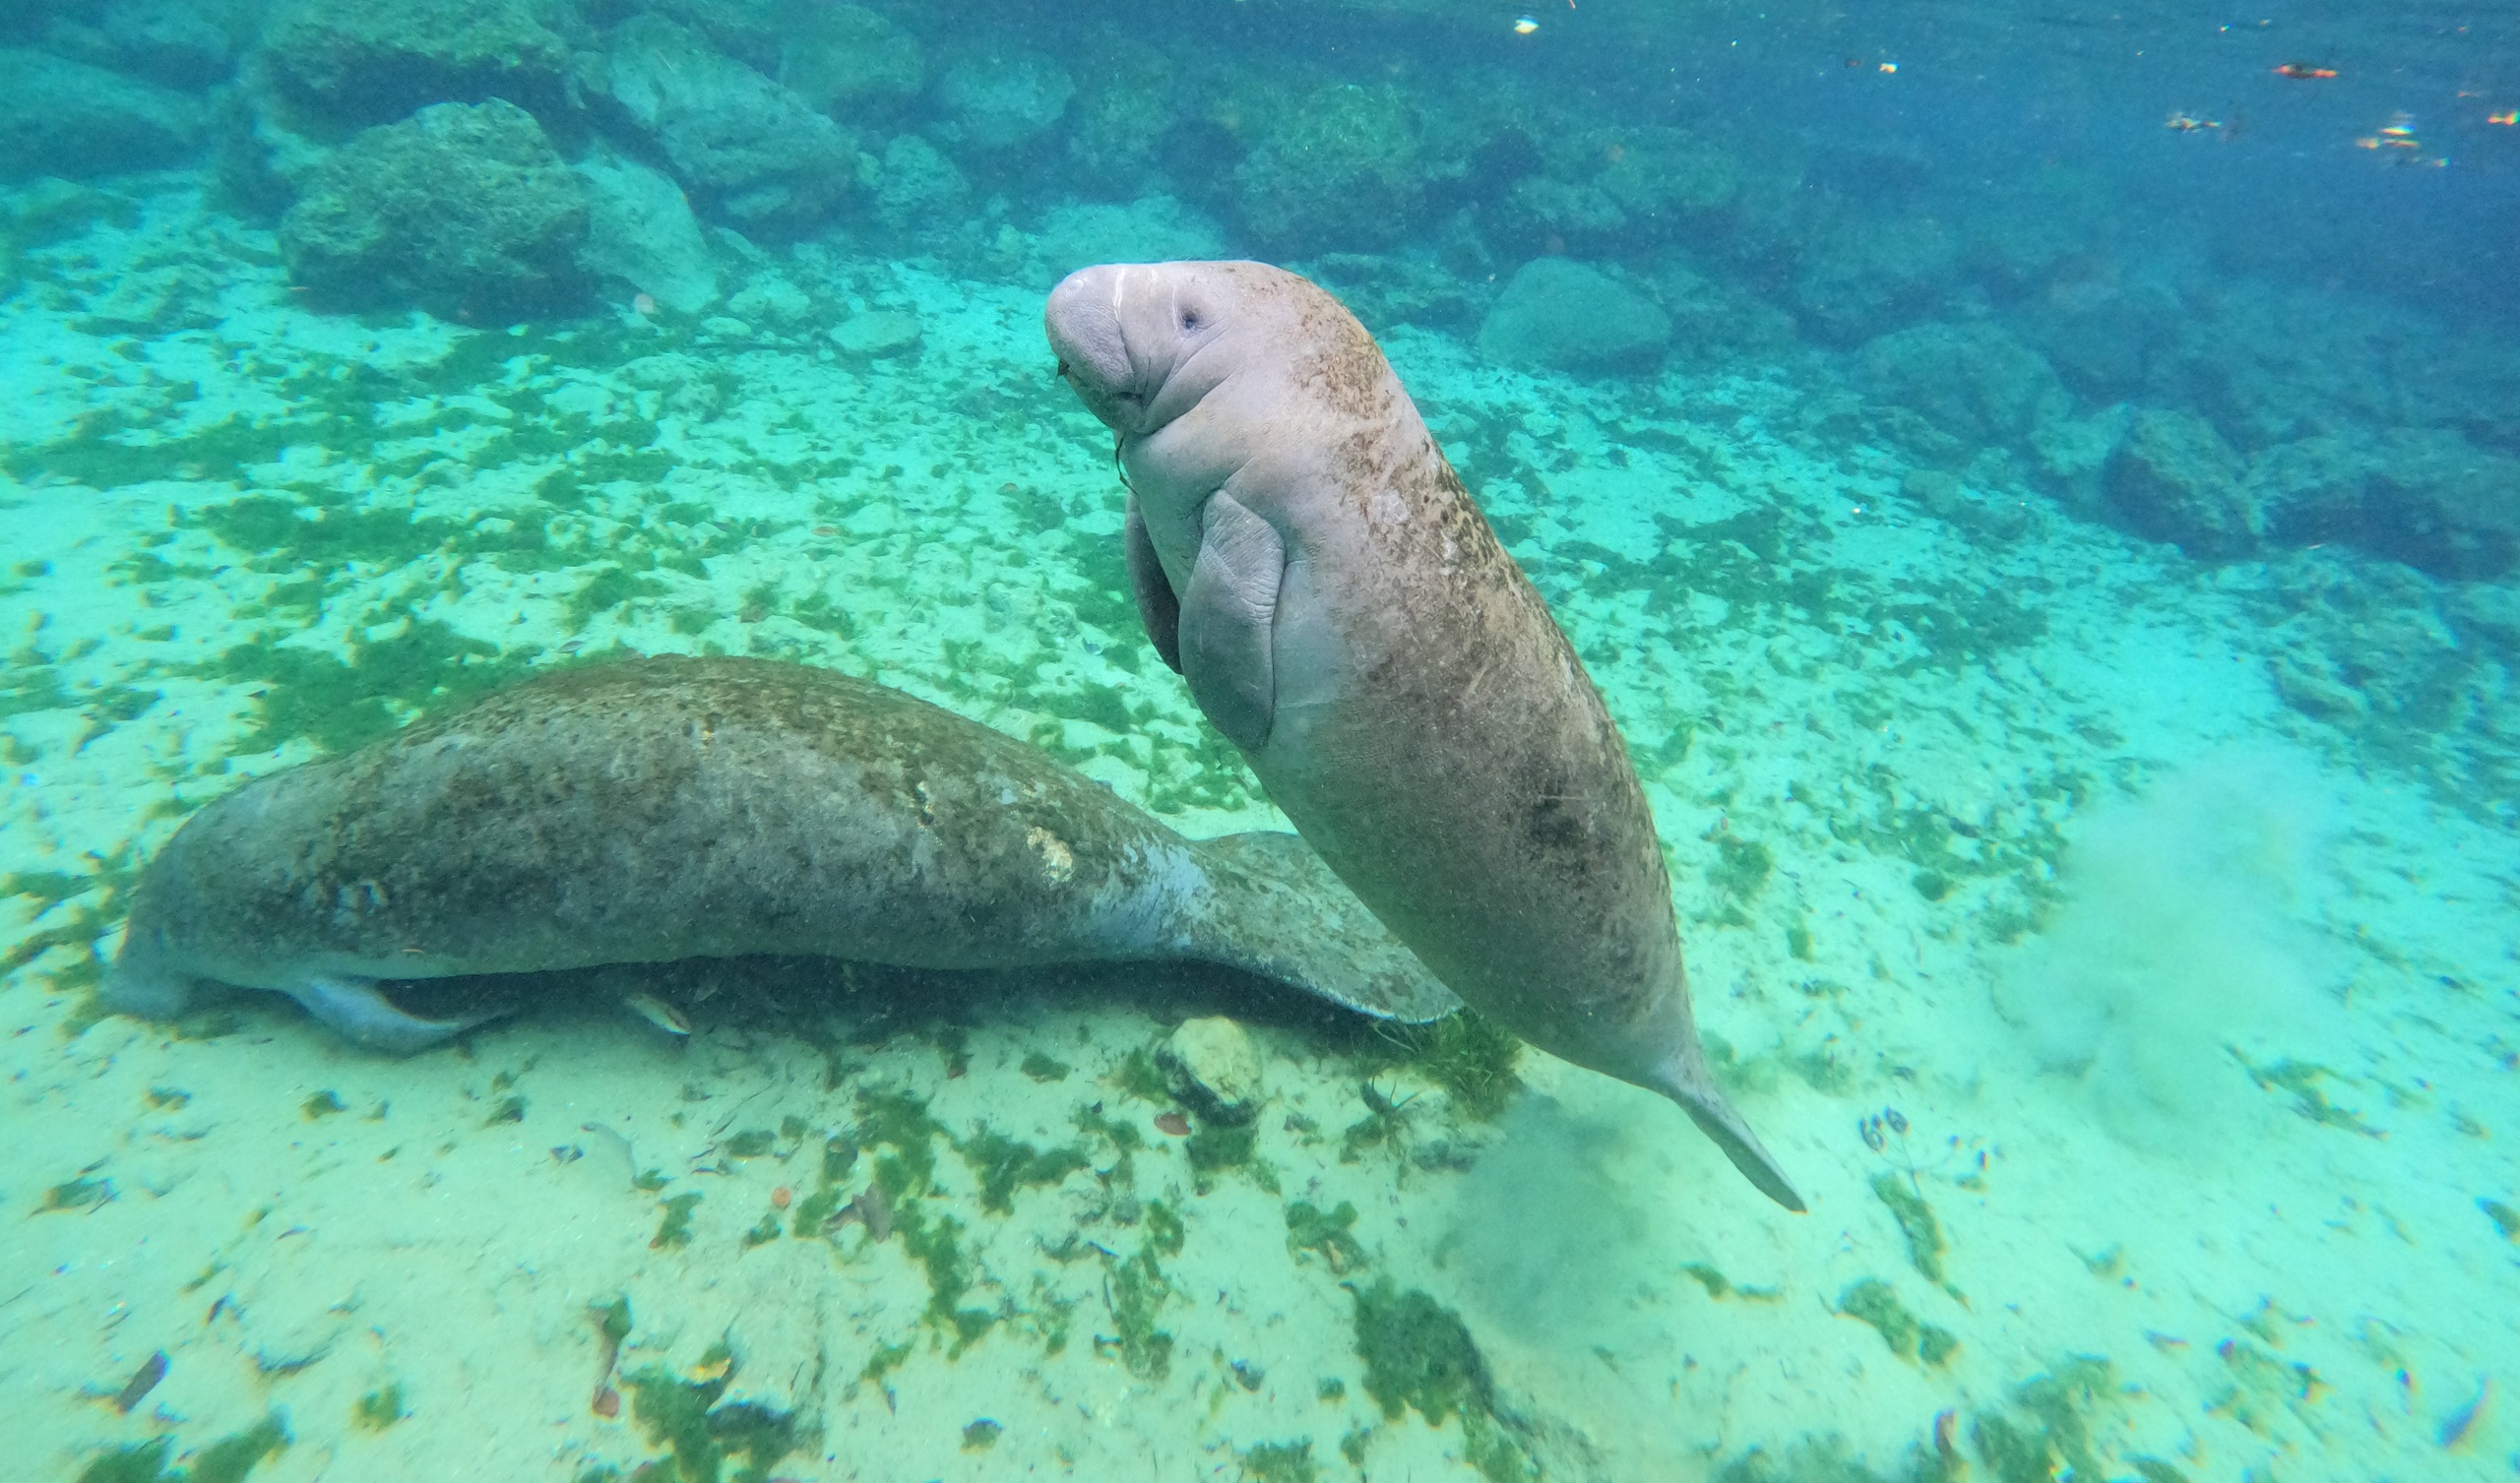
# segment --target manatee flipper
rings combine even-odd
[[[1464,1005],[1354,897],[1313,850],[1296,835],[1274,832],[1254,832],[1191,842],[1211,888],[1202,897],[1203,918],[1193,926],[1198,956],[1305,991],[1369,1016],[1414,1023],[1435,1020],[1460,1010]]]
[[[1651,1084],[1680,1106],[1702,1132],[1714,1142],[1732,1164],[1762,1192],[1790,1211],[1802,1212],[1808,1208],[1785,1171],[1720,1090],[1693,1035],[1680,1053],[1661,1068]]]
[[[1274,527],[1225,492],[1218,492],[1206,503],[1200,547],[1191,579],[1180,598],[1179,647],[1183,674],[1202,712],[1236,746],[1249,753],[1266,744],[1274,719],[1273,625],[1286,565],[1285,545]]]
[[[315,1018],[360,1047],[390,1055],[407,1056],[428,1048],[504,1012],[470,1017],[451,1020],[432,1020],[415,1018],[393,1005],[377,988],[377,980],[344,975],[316,975],[285,991]]]
[[[1180,650],[1180,602],[1164,571],[1148,533],[1140,509],[1133,495],[1128,500],[1124,524],[1125,558],[1135,599],[1144,628],[1163,661],[1177,674],[1182,670]]]

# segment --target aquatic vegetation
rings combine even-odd
[[[2476,1203],[2478,1206],[2493,1223],[2501,1235],[2507,1240],[2520,1240],[2520,1211],[2516,1211],[2511,1205],[2489,1198],[2480,1198]]]
[[[2355,1112],[2332,1103],[2319,1084],[2325,1079],[2347,1080],[2325,1066],[2285,1057],[2263,1066],[2253,1065],[2242,1058],[2242,1064],[2253,1081],[2262,1088],[2286,1092],[2292,1096],[2296,1113],[2312,1122],[2377,1139],[2381,1134]]]
[[[1038,1082],[1051,1082],[1064,1080],[1072,1070],[1069,1065],[1037,1051],[1027,1053],[1020,1065],[1022,1073]]]
[[[1001,1424],[990,1418],[980,1418],[969,1424],[962,1429],[964,1451],[985,1451],[993,1447],[1004,1429]]]
[[[1158,1064],[1153,1050],[1146,1047],[1133,1047],[1105,1078],[1106,1081],[1120,1091],[1143,1100],[1167,1105],[1173,1100],[1170,1079]]]
[[[1352,1203],[1344,1201],[1327,1213],[1307,1202],[1298,1201],[1288,1204],[1285,1212],[1290,1252],[1311,1251],[1317,1253],[1335,1274],[1367,1266],[1367,1258],[1352,1231],[1358,1213]]]
[[[702,1195],[691,1193],[672,1197],[661,1203],[660,1207],[663,1212],[659,1226],[649,1246],[657,1250],[674,1250],[686,1247],[690,1240],[692,1211],[702,1201]]]
[[[289,1446],[292,1438],[276,1413],[245,1431],[224,1437],[191,1454],[188,1467],[169,1469],[165,1464],[174,1440],[163,1436],[109,1452],[92,1460],[80,1474],[77,1483],[241,1483],[258,1464]]]
[[[1159,1199],[1149,1201],[1144,1208],[1143,1218],[1147,1233],[1147,1246],[1150,1251],[1166,1256],[1178,1255],[1183,1248],[1186,1236],[1185,1226],[1179,1214],[1168,1202]]]
[[[1890,1173],[1876,1174],[1869,1187],[1891,1213],[1906,1239],[1910,1262],[1921,1274],[1937,1284],[1944,1282],[1942,1259],[1946,1250],[1945,1241],[1931,1207],[1913,1185]]]
[[[1255,1483],[1315,1483],[1320,1471],[1312,1456],[1312,1442],[1306,1439],[1296,1443],[1263,1444],[1237,1453],[1236,1460],[1243,1476]]]
[[[1013,1192],[1019,1187],[1039,1187],[1058,1184],[1068,1175],[1088,1165],[1084,1149],[1071,1145],[1042,1150],[987,1130],[979,1130],[972,1139],[957,1143],[957,1148],[979,1176],[982,1208],[997,1213],[1011,1212]]]
[[[1493,1398],[1492,1386],[1482,1356],[1459,1317],[1419,1289],[1401,1290],[1388,1275],[1361,1289],[1351,1284],[1356,1351],[1365,1365],[1364,1388],[1389,1420],[1397,1421],[1413,1406],[1432,1425],[1451,1415],[1490,1409]]]
[[[632,1417],[651,1444],[667,1450],[666,1470],[655,1474],[655,1483],[766,1483],[778,1463],[796,1450],[799,1440],[794,1417],[755,1403],[719,1404],[735,1372],[721,1352],[718,1365],[703,1364],[719,1372],[704,1380],[687,1380],[662,1365],[650,1365],[624,1377],[621,1386],[630,1395]],[[730,1475],[724,1472],[728,1462],[737,1463]]]
[[[2063,1468],[2078,1476],[2101,1476],[2103,1464],[2095,1450],[2089,1418],[2112,1388],[2112,1370],[2106,1359],[2078,1355],[2017,1387],[2005,1411],[1981,1413],[1972,1425],[1972,1440],[1992,1474],[2003,1483],[2043,1483]]]
[[[91,1209],[115,1198],[111,1180],[91,1179],[83,1175],[46,1189],[37,1212],[49,1212]]]
[[[1947,1330],[1919,1320],[1900,1303],[1890,1284],[1877,1278],[1863,1278],[1846,1288],[1837,1300],[1836,1311],[1845,1316],[1855,1318],[1874,1328],[1895,1355],[1918,1358],[1928,1365],[1941,1365],[1958,1346],[1958,1338]]]
[[[1192,1170],[1202,1175],[1250,1166],[1256,1149],[1256,1128],[1251,1124],[1205,1121],[1185,1141],[1183,1146]]]
[[[1117,1333],[1108,1336],[1096,1333],[1096,1350],[1115,1349],[1128,1373],[1139,1379],[1160,1381],[1168,1376],[1173,1334],[1157,1327],[1157,1314],[1172,1290],[1150,1247],[1127,1259],[1105,1258],[1105,1302]]]
[[[364,1430],[380,1431],[406,1417],[400,1385],[389,1385],[379,1390],[367,1392],[352,1406],[352,1425]]]
[[[301,1103],[301,1115],[309,1122],[347,1110],[346,1105],[335,1091],[328,1089],[313,1093]]]
[[[1453,1113],[1476,1122],[1492,1122],[1503,1113],[1522,1084],[1515,1069],[1524,1046],[1520,1039],[1490,1020],[1467,1009],[1428,1023],[1406,1025],[1377,1020],[1359,1058],[1359,1069],[1370,1077],[1405,1068],[1445,1090]]]

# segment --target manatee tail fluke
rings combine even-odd
[[[1692,1036],[1684,1052],[1664,1068],[1654,1086],[1678,1104],[1704,1134],[1712,1140],[1735,1167],[1764,1194],[1791,1212],[1806,1212],[1807,1205],[1773,1155],[1716,1086],[1710,1071]]]
[[[1409,1022],[1427,1022],[1457,1012],[1463,1005],[1350,893],[1312,849],[1292,834],[1255,832],[1191,842],[1212,887],[1194,927],[1194,956],[1310,992],[1369,1016]]]

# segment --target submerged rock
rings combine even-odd
[[[14,179],[39,175],[82,178],[163,167],[184,161],[198,150],[203,135],[205,114],[199,101],[188,95],[45,52],[0,47],[0,178]]]
[[[2141,535],[2176,543],[2190,554],[2207,559],[2227,558],[2248,550],[2265,531],[2263,513],[2241,484],[2245,463],[2205,417],[2186,409],[2145,408],[2137,411],[2105,475],[2107,497],[2114,516]]]
[[[903,354],[918,346],[923,331],[916,314],[895,310],[872,310],[853,315],[831,330],[831,340],[843,355],[854,360],[869,360]]]
[[[56,53],[181,90],[204,90],[231,73],[246,21],[234,6],[205,5],[198,0],[108,0],[103,5],[77,8],[54,19],[44,31],[44,46]]]
[[[1005,151],[1030,142],[1057,123],[1075,93],[1075,84],[1065,69],[1050,58],[1033,51],[969,55],[951,66],[937,85],[936,101],[947,117],[941,132],[948,142],[983,151]]]
[[[2045,358],[1996,322],[1981,321],[1935,321],[1891,332],[1868,341],[1855,357],[1858,376],[1867,394],[1888,410],[1913,414],[1962,444],[2013,444],[2037,426],[2070,407],[2071,399]]]
[[[1437,173],[1425,156],[1423,120],[1408,96],[1396,87],[1331,84],[1301,93],[1274,98],[1254,146],[1233,168],[1235,199],[1245,225],[1275,250],[1290,253],[1389,248],[1401,242],[1421,222],[1430,177]]]
[[[921,136],[907,133],[890,140],[871,181],[876,218],[887,228],[899,232],[951,226],[964,218],[970,194],[970,183],[953,161]]]
[[[449,103],[426,107],[405,122],[365,130],[326,160],[281,224],[281,246],[294,279],[336,305],[390,307],[416,305],[442,316],[487,323],[576,308],[588,289],[580,255],[588,243],[589,210],[585,183],[561,160],[534,116],[512,103],[495,99],[476,105]]]
[[[587,187],[590,231],[583,259],[588,270],[600,277],[619,279],[676,313],[697,314],[718,300],[719,278],[701,227],[681,190],[670,177],[640,162],[600,149],[573,166]]]
[[[1239,1022],[1225,1017],[1206,1017],[1185,1020],[1168,1040],[1168,1054],[1188,1079],[1226,1109],[1240,1109],[1257,1102],[1264,1092],[1261,1053]]]
[[[555,0],[295,0],[283,6],[264,27],[263,55],[270,79],[296,98],[345,123],[376,123],[399,119],[423,103],[499,98],[533,109],[549,110],[565,106],[564,79],[572,49],[562,31],[575,14]]]
[[[918,41],[888,19],[859,5],[839,4],[817,7],[797,20],[784,38],[779,55],[777,81],[819,109],[843,117],[894,110],[915,99],[926,84],[926,63]]]
[[[704,214],[722,216],[747,231],[802,229],[829,216],[850,194],[858,168],[855,141],[796,94],[735,59],[713,50],[691,31],[650,14],[627,21],[612,31],[606,74],[610,98],[621,123],[654,143]]]
[[[1482,353],[1506,364],[1588,375],[1651,369],[1670,340],[1670,320],[1651,299],[1598,270],[1558,257],[1535,259],[1519,269],[1480,328],[1477,344]]]

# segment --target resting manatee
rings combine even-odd
[[[201,982],[282,991],[361,1045],[407,1054],[467,1026],[410,1018],[378,993],[377,982],[750,955],[820,955],[912,967],[964,968],[1089,960],[1190,958],[1226,963],[1385,1018],[1428,1020],[1459,1006],[1292,835],[1258,834],[1193,842],[1034,748],[886,687],[804,666],[739,659],[656,658],[556,671],[346,756],[263,776],[209,804],[183,826],[145,870],[104,997],[112,1008],[155,1018],[181,1012]]]
[[[1497,541],[1369,335],[1333,297],[1299,277],[1254,263],[1176,263],[1087,268],[1051,290],[1045,325],[1062,376],[1112,430],[1132,494],[1124,537],[1141,612],[1156,647],[1311,845],[1435,975],[1471,1005],[1545,1051],[1673,1098],[1762,1191],[1793,1210],[1804,1207],[1786,1175],[1715,1085],[1694,1028],[1667,870],[1643,791],[1599,694],[1532,585]]]

